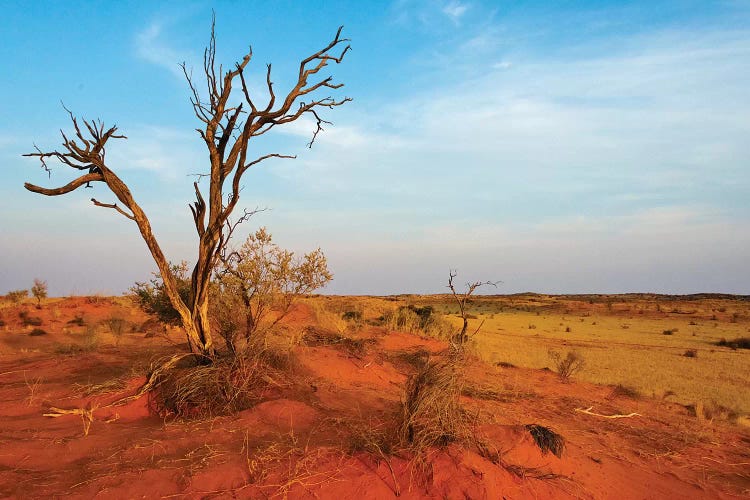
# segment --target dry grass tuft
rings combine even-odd
[[[686,405],[687,410],[701,422],[711,423],[715,420],[734,422],[737,421],[739,416],[737,412],[725,406],[719,404],[713,401],[703,402],[704,401],[699,401],[693,405]]]
[[[243,355],[228,359],[220,359],[209,365],[198,365],[193,357],[186,357],[170,366],[157,364],[150,374],[149,404],[152,411],[163,417],[171,416],[180,418],[201,419],[230,414],[249,408],[269,397],[275,390],[292,386],[293,361],[291,352],[283,352],[270,348],[247,350]]]
[[[423,368],[408,379],[404,399],[401,406],[400,422],[398,432],[401,447],[412,455],[412,465],[423,478],[431,478],[429,452],[437,448],[444,448],[453,443],[457,443],[476,452],[495,463],[500,463],[501,455],[497,447],[483,438],[477,431],[477,418],[466,411],[460,404],[460,397],[465,386],[464,379],[466,360],[466,355],[463,349],[453,349],[440,358],[429,360]]]
[[[377,341],[371,338],[364,338],[356,339],[346,335],[332,331],[313,327],[309,327],[304,330],[303,341],[307,346],[335,346],[340,348],[355,357],[360,358],[365,357],[369,346]]]
[[[396,353],[388,356],[389,360],[395,365],[401,365],[412,370],[423,370],[430,359],[430,352],[422,348],[417,348]]]
[[[734,350],[741,349],[750,349],[750,337],[742,337],[727,341],[727,340],[723,338],[716,342],[715,341],[715,345],[724,347],[728,347]]]
[[[383,322],[390,330],[400,331],[417,334],[426,334],[438,338],[449,339],[456,333],[455,329],[451,323],[435,312],[432,306],[418,307],[411,305],[400,307],[394,310],[388,311],[383,315]]]
[[[305,489],[336,480],[340,472],[340,466],[343,455],[339,450],[328,448],[310,448],[308,443],[302,443],[295,433],[291,431],[266,445],[261,446],[251,449],[247,433],[243,447],[246,458],[247,468],[251,483],[256,485],[270,498],[287,498],[291,489],[296,486]],[[323,470],[318,469],[320,462],[339,459],[339,466],[327,467]]]
[[[402,419],[400,430],[402,442],[407,443],[417,450],[423,450],[433,447],[444,447],[466,435],[467,417],[460,405],[459,399],[463,386],[463,375],[460,362],[455,355],[450,355],[445,359],[428,361],[424,368],[407,380],[405,399],[402,403]]]
[[[525,426],[544,455],[549,452],[550,452],[559,458],[561,457],[565,446],[565,439],[559,434],[546,427],[535,424],[530,424]]]
[[[73,387],[77,395],[82,396],[88,396],[100,394],[104,394],[118,392],[126,388],[127,385],[124,379],[116,378],[114,379],[108,380],[98,384],[73,384]]]
[[[612,386],[612,390],[607,399],[614,399],[620,397],[624,397],[632,399],[638,399],[642,398],[641,393],[636,389],[632,387],[620,384]]]

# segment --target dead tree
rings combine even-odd
[[[212,22],[210,41],[204,52],[203,69],[206,79],[207,97],[201,96],[195,81],[183,62],[182,67],[192,95],[191,101],[195,114],[202,124],[197,131],[209,150],[210,173],[200,175],[199,180],[207,178],[209,182],[207,198],[198,182],[194,182],[195,200],[190,206],[198,238],[198,255],[192,274],[192,293],[189,301],[183,301],[178,293],[176,280],[153,232],[148,218],[125,183],[105,160],[106,146],[109,139],[125,139],[114,125],[108,128],[100,121],[79,120],[68,110],[74,131],[71,135],[62,131],[62,149],[45,152],[36,147],[36,152],[23,155],[39,158],[42,167],[50,174],[46,160],[54,159],[78,172],[79,176],[61,187],[47,189],[26,182],[25,189],[47,196],[68,194],[83,186],[104,183],[118,201],[114,203],[107,203],[91,198],[94,205],[115,210],[136,224],[162,276],[167,294],[181,318],[191,352],[211,359],[215,353],[209,319],[209,282],[218,257],[236,226],[245,216],[234,222],[229,219],[239,202],[242,177],[252,167],[271,158],[295,158],[274,152],[257,158],[247,157],[250,141],[277,126],[287,124],[308,115],[314,118],[316,126],[308,146],[312,145],[325,122],[319,114],[320,109],[337,107],[351,100],[350,98],[317,97],[321,91],[340,89],[344,84],[334,82],[331,76],[317,76],[330,63],[341,63],[350,47],[341,36],[342,27],[324,48],[301,61],[297,81],[283,98],[277,97],[271,78],[271,64],[266,66],[265,77],[268,99],[264,106],[252,97],[244,74],[252,55],[252,49],[232,68],[226,71],[215,63],[216,50],[214,22]]]
[[[477,288],[486,285],[497,286],[498,282],[487,281],[483,282],[474,282],[466,284],[466,290],[462,295],[457,292],[453,281],[457,274],[456,270],[450,270],[449,275],[448,288],[450,289],[454,299],[459,306],[459,310],[463,323],[461,332],[454,336],[452,343],[458,346],[465,344],[469,337],[467,333],[468,325],[468,313],[466,309],[466,304],[469,298]],[[473,334],[478,333],[485,320],[483,320]]]

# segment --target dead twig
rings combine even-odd
[[[640,414],[635,412],[628,414],[620,414],[606,415],[598,413],[592,412],[593,406],[586,409],[578,408],[574,409],[577,412],[589,415],[594,416],[610,419],[628,418],[636,416],[643,416]]]
[[[42,416],[55,418],[71,414],[80,416],[82,420],[84,436],[88,435],[91,424],[94,419],[93,413],[97,409],[97,405],[90,403],[84,408],[63,409],[55,407],[50,407],[49,410],[52,413],[46,413]]]

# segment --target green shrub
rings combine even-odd
[[[37,308],[41,308],[41,301],[47,297],[48,288],[46,281],[38,279],[34,279],[33,285],[31,289],[31,293],[37,301]]]
[[[44,330],[39,328],[35,328],[28,334],[31,336],[40,336],[47,335],[47,332]]]
[[[168,324],[181,325],[181,317],[172,304],[167,294],[163,280],[158,273],[153,273],[153,278],[148,282],[137,282],[130,290],[134,293],[139,306],[147,313],[156,315],[161,322]],[[191,292],[191,280],[189,275],[187,262],[183,262],[178,265],[170,262],[170,267],[176,279],[178,292],[184,303],[189,304]]]

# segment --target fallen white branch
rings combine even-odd
[[[592,412],[593,406],[586,409],[578,408],[574,409],[577,412],[589,415],[594,416],[611,419],[626,418],[637,416],[643,416],[638,413],[622,414],[605,415],[598,413]]]
[[[50,407],[49,410],[52,413],[46,413],[42,416],[55,418],[67,415],[78,415],[82,418],[84,436],[87,436],[91,425],[94,419],[93,413],[97,408],[97,406],[90,403],[85,408],[63,409],[55,407]]]

